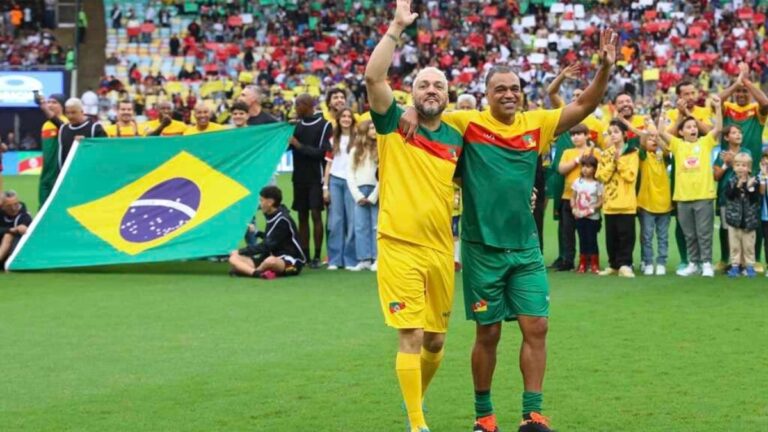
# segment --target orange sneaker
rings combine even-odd
[[[524,415],[518,431],[521,432],[554,432],[549,425],[549,419],[545,417],[539,413],[535,412],[531,412],[531,413]]]
[[[499,430],[497,426],[496,418],[494,414],[492,414],[487,416],[481,417],[477,419],[474,425],[473,432],[498,432]]]

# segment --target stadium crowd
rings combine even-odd
[[[768,62],[765,56],[765,6],[739,2],[618,2],[612,3],[502,2],[497,5],[466,1],[416,3],[421,17],[417,29],[406,34],[394,53],[390,79],[399,103],[407,106],[415,71],[431,65],[446,71],[450,84],[450,109],[486,109],[484,75],[493,64],[510,64],[525,84],[526,111],[557,106],[577,96],[596,68],[599,28],[610,25],[621,29],[618,71],[610,81],[605,102],[578,128],[557,138],[541,159],[543,179],[537,203],[540,222],[550,201],[559,222],[559,258],[552,266],[559,270],[596,271],[600,262],[594,237],[605,219],[609,267],[601,273],[634,276],[635,216],[639,216],[643,274],[665,274],[667,261],[665,227],[673,219],[682,264],[678,274],[713,273],[716,266],[730,271],[732,263],[749,276],[762,269],[760,258],[766,221],[764,182],[766,178],[762,136],[766,103],[761,88],[768,80]],[[82,111],[84,121],[111,123],[95,135],[119,136],[192,134],[277,121],[297,121],[297,133],[288,148],[294,153],[294,195],[303,259],[312,267],[319,267],[323,234],[321,211],[328,211],[328,269],[376,270],[376,147],[372,141],[363,73],[367,59],[388,21],[375,12],[387,4],[383,1],[343,2],[319,1],[293,6],[278,2],[208,1],[194,7],[183,1],[148,2],[135,10],[116,0],[105,18],[116,34],[126,36],[128,49],[154,43],[160,46],[158,53],[179,59],[177,70],[151,70],[141,56],[108,47],[107,67],[102,81],[76,101],[54,94],[42,103],[52,121],[45,124],[41,136],[47,170],[42,176],[40,203],[47,197],[63,157],[52,150],[70,110]],[[713,122],[722,133],[722,145],[699,144],[713,151],[700,161],[715,184],[722,264],[712,267],[711,242],[715,221],[675,217],[689,183],[678,183],[671,157],[680,158],[677,134],[689,114],[697,119],[694,141],[711,133]],[[758,219],[753,247],[755,258],[729,247],[729,226],[743,224],[728,218],[729,185],[735,176],[736,157],[744,148],[751,153],[751,178],[735,184],[762,193],[762,208],[751,205],[749,227]],[[606,195],[588,208],[576,208],[572,186],[589,166],[594,172],[583,180]],[[723,121],[718,124],[712,104],[720,94]],[[627,173],[623,148],[634,150]],[[731,136],[733,123],[741,128],[741,142]],[[309,251],[309,231],[314,231],[316,250]],[[656,258],[651,245],[654,230],[658,237]],[[581,254],[577,261],[575,250],[578,231]],[[461,203],[457,191],[455,215],[460,215]],[[163,29],[174,32],[166,39],[159,39]],[[613,194],[629,201],[610,201]]]

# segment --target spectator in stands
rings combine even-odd
[[[161,27],[165,28],[169,28],[171,25],[171,16],[169,10],[164,7],[160,10],[159,15],[159,23]]]
[[[123,14],[121,6],[119,2],[115,2],[110,12],[110,16],[112,23],[112,29],[120,29],[122,26],[122,18]]]
[[[456,103],[456,110],[475,110],[477,106],[477,99],[473,95],[465,93],[459,96]]]
[[[0,201],[0,268],[2,268],[23,235],[25,235],[32,221],[32,217],[27,211],[26,206],[20,202],[18,197],[15,191],[10,190],[2,192],[2,198]]]
[[[141,136],[138,125],[135,119],[134,104],[129,100],[122,100],[117,103],[118,113],[117,120],[114,124],[106,126],[105,129],[109,137],[115,138],[126,137],[136,137]]]
[[[333,128],[330,123],[323,119],[322,114],[315,114],[315,100],[307,93],[298,95],[295,101],[295,108],[299,121],[289,143],[293,154],[294,168],[292,175],[294,202],[292,208],[299,213],[299,239],[305,255],[309,256],[309,216],[312,216],[314,240],[314,254],[310,263],[310,268],[319,268],[324,229],[322,220],[323,198],[323,179],[324,157],[331,149],[330,142]]]
[[[168,101],[162,101],[157,104],[157,110],[159,115],[158,119],[146,122],[143,127],[145,136],[174,136],[183,135],[188,126],[184,123],[173,119],[173,104]]]
[[[249,85],[243,89],[238,99],[240,101],[247,104],[249,117],[247,123],[249,126],[273,123],[277,121],[275,118],[263,111],[262,106],[262,94],[257,86]]]
[[[18,38],[19,36],[23,19],[23,13],[20,6],[18,4],[14,4],[11,9],[9,16],[9,20],[10,24],[11,32],[14,38]]]
[[[38,148],[37,142],[31,132],[26,132],[20,143],[20,150],[33,150]]]
[[[290,211],[282,203],[282,192],[275,186],[267,186],[260,191],[259,206],[263,213],[267,222],[265,229],[262,242],[230,253],[229,262],[232,267],[230,275],[236,276],[240,275],[245,276],[270,279],[279,276],[292,276],[299,275],[307,260],[298,241],[296,233],[296,225],[290,215]]]
[[[216,123],[210,121],[211,113],[211,108],[205,103],[201,103],[195,105],[194,112],[196,124],[187,127],[183,135],[193,135],[201,133],[212,132],[218,131],[224,129],[224,127]]]
[[[360,268],[355,250],[355,235],[354,217],[356,201],[351,192],[348,182],[348,175],[350,159],[350,151],[356,141],[356,123],[351,109],[345,107],[337,115],[332,129],[331,150],[326,156],[326,164],[323,185],[323,197],[328,206],[328,270],[335,270],[341,268],[358,271],[365,269],[365,265]]]
[[[689,263],[687,267],[676,272],[680,276],[690,276],[700,273],[706,277],[714,277],[714,269],[711,264],[712,256],[712,238],[714,211],[714,202],[716,195],[712,165],[712,150],[717,145],[722,125],[722,110],[720,98],[716,95],[711,98],[717,114],[715,126],[704,136],[700,136],[701,121],[691,116],[685,117],[672,126],[682,138],[670,134],[663,126],[661,116],[659,123],[659,135],[666,144],[674,159],[675,167],[675,185],[672,198],[677,204],[677,216],[685,236]]]
[[[19,148],[19,143],[14,132],[13,131],[9,131],[6,136],[6,143],[9,149],[12,150],[18,150]]]
[[[57,25],[56,20],[56,12],[57,4],[58,0],[45,0],[44,17],[43,22],[43,26],[48,29],[56,29]]]
[[[349,166],[346,178],[348,187],[355,203],[353,216],[355,251],[357,255],[358,265],[351,270],[355,271],[369,269],[377,272],[377,260],[376,237],[378,221],[378,206],[379,186],[377,177],[378,167],[377,133],[371,120],[366,120],[357,126],[357,133],[350,151]]]
[[[78,44],[85,43],[86,33],[88,25],[88,19],[84,8],[81,8],[77,15],[77,26],[76,43]]]
[[[171,57],[175,57],[179,56],[180,42],[179,38],[178,38],[177,34],[174,33],[171,37],[169,41],[169,47]]]

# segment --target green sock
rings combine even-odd
[[[490,390],[485,391],[475,391],[475,402],[476,418],[481,418],[493,414],[493,408],[491,398]]]
[[[532,412],[542,413],[543,394],[540,392],[531,392],[525,391],[522,398],[523,404],[523,416]]]

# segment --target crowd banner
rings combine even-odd
[[[237,247],[253,214],[257,211],[259,190],[268,183],[285,151],[294,126],[279,123],[189,136],[103,139],[86,139],[74,145],[51,194],[6,265],[9,270],[33,270],[131,263],[156,262],[224,255]]]

